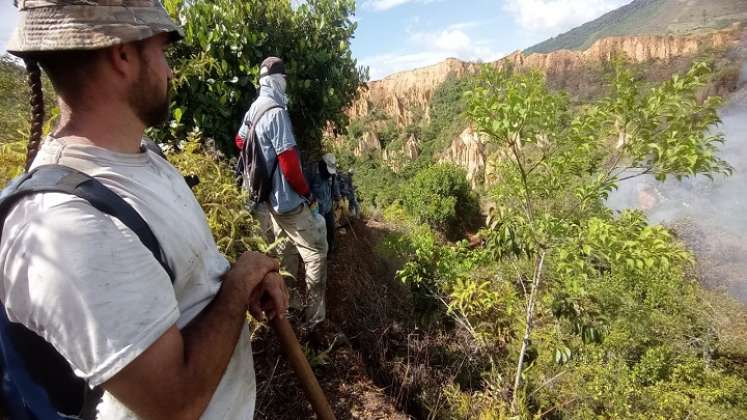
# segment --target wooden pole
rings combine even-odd
[[[277,335],[280,342],[280,346],[287,358],[300,382],[305,394],[317,416],[318,420],[335,420],[334,414],[303,352],[290,323],[287,319],[281,319],[276,317],[269,322]]]

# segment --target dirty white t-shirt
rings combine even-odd
[[[180,173],[161,157],[151,151],[134,154],[118,153],[94,146],[75,143],[75,138],[45,140],[33,166],[52,163],[64,164],[92,175],[132,205],[148,224],[160,243],[176,279],[173,285],[165,271],[136,235],[118,220],[102,213],[80,198],[58,193],[37,194],[22,200],[6,218],[0,245],[0,298],[5,305],[10,320],[22,323],[49,341],[72,365],[77,375],[88,380],[91,386],[101,385],[137,357],[174,324],[179,328],[185,327],[214,298],[220,287],[219,277],[229,269],[229,263],[218,251],[202,210]],[[249,332],[246,325],[228,367],[204,415],[203,419],[250,419],[253,414],[256,388]],[[107,392],[99,408],[99,419],[132,419],[136,417]]]

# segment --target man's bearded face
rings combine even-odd
[[[168,77],[159,76],[147,58],[145,52],[141,52],[142,65],[137,82],[133,85],[128,98],[130,105],[138,117],[146,127],[155,127],[164,124],[169,119],[169,107],[170,101],[168,87]]]

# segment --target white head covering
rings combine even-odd
[[[288,100],[286,93],[287,84],[286,80],[285,75],[276,73],[264,76],[259,79],[260,86],[269,88],[273,90],[277,98],[283,103],[278,104],[286,108]]]
[[[336,174],[336,159],[333,153],[327,153],[323,155],[322,159],[325,163],[327,168],[327,171],[331,174]]]

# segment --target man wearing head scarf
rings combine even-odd
[[[21,199],[6,217],[0,242],[0,296],[8,318],[27,327],[52,345],[89,387],[103,387],[105,393],[97,408],[99,419],[159,418],[245,419],[253,416],[256,388],[246,311],[283,316],[289,299],[275,259],[249,251],[232,265],[219,253],[202,210],[180,173],[159,155],[141,147],[145,127],[159,125],[168,117],[168,83],[172,75],[164,51],[182,34],[158,1],[129,0],[109,1],[18,0],[21,21],[6,50],[25,60],[32,91],[34,119],[28,154],[31,169],[48,163],[68,166],[92,176],[126,201],[146,222],[158,240],[174,279],[123,221],[93,208],[88,201],[63,193],[38,193]],[[48,138],[40,139],[44,116],[40,66],[50,78],[58,96],[61,120]],[[270,305],[260,302],[261,296],[269,296]]]
[[[300,308],[300,300],[293,284],[298,270],[299,253],[305,265],[307,292],[307,305],[305,311],[306,329],[311,330],[325,319],[325,294],[327,270],[327,247],[325,223],[322,217],[318,217],[318,206],[303,173],[300,158],[287,108],[285,65],[279,57],[269,57],[263,61],[260,68],[259,95],[246,114],[236,140],[236,146],[243,150],[247,139],[254,138],[259,143],[268,173],[272,178],[272,188],[268,201],[257,205],[253,212],[258,219],[267,238],[271,225],[273,234],[280,243],[277,250],[283,261],[283,266],[293,277],[288,279],[291,292],[291,308]],[[250,136],[249,131],[255,118],[259,118],[254,124],[254,137]]]

